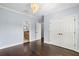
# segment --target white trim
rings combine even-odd
[[[0,49],[2,49],[14,46],[24,43],[22,42],[14,44],[8,46],[0,47]]]
[[[73,51],[79,52],[79,50],[75,50]]]
[[[10,8],[0,5],[0,8],[13,12],[19,14],[24,15],[28,17],[31,17],[29,16],[31,15],[33,17],[31,14],[30,15],[29,15],[26,14],[28,13],[21,12]]]
[[[50,43],[46,41],[43,42],[45,43],[57,46],[59,45],[57,45]],[[71,49],[68,50],[72,50],[78,52],[79,52],[79,50]],[[59,46],[60,47],[64,48],[66,47]],[[68,49],[67,47],[66,49]]]
[[[47,41],[44,41],[44,43],[51,44]]]
[[[75,51],[79,53],[79,50],[74,50],[76,49],[72,50]]]
[[[24,42],[18,42],[20,43],[13,44],[8,46],[0,47],[0,49],[3,49],[15,46],[21,44],[26,43]],[[35,41],[37,40],[30,40],[30,42]]]
[[[75,32],[75,36],[74,40],[75,38],[75,44],[74,42],[75,46],[75,50],[77,50],[78,46],[77,48],[78,44],[77,46],[78,36],[78,16],[73,17],[75,18],[75,26],[74,24],[75,30],[74,28]]]

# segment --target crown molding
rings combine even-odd
[[[11,12],[13,12],[19,14],[24,15],[28,17],[34,17],[30,14],[27,15],[27,13],[21,12],[10,8],[0,5],[0,8],[7,10]]]

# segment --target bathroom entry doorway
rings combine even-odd
[[[29,37],[29,22],[27,21],[25,22],[24,23],[23,27],[24,39],[24,43],[29,42],[30,42]]]

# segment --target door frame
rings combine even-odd
[[[26,43],[24,36],[24,32],[26,31],[24,28],[24,27],[26,24],[25,23],[27,22],[28,23],[28,27],[29,27],[27,31],[29,31],[29,38],[28,42],[30,42],[30,30],[31,26],[29,21],[25,21],[23,23],[23,43]]]
[[[78,46],[78,41],[79,35],[78,37],[79,31],[78,33],[79,25],[78,27],[79,19],[78,21],[79,17],[79,16],[74,16],[74,21],[75,23],[74,28],[75,26],[74,31],[75,29],[74,33],[75,37],[74,36],[75,41],[74,45],[75,47],[75,51],[78,51],[79,53]]]

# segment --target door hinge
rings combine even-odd
[[[75,31],[74,34],[76,33]]]
[[[75,19],[74,20],[75,22]]]

